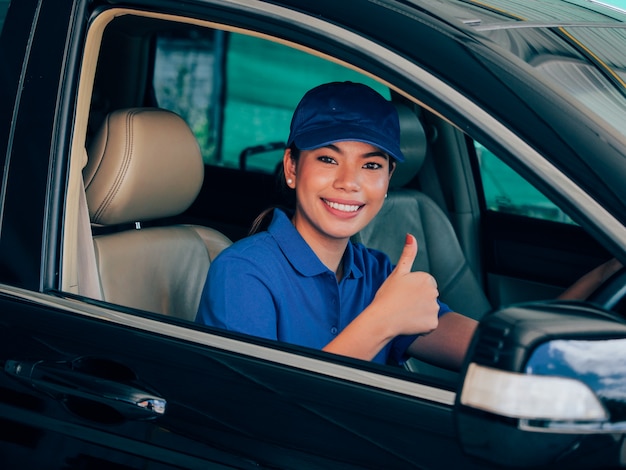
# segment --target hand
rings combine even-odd
[[[412,266],[416,256],[418,248],[416,239],[412,235],[407,234],[404,249],[394,270],[379,289],[372,304],[379,311],[383,314],[394,336],[429,333],[437,327],[439,307],[437,300],[439,294],[434,277],[425,272],[411,272]]]

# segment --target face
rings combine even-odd
[[[296,191],[296,210],[293,221],[297,229],[308,243],[346,242],[353,235],[366,226],[379,211],[384,201],[394,165],[386,154],[373,145],[360,142],[347,141],[333,144],[313,150],[302,151],[297,162],[292,161],[290,150],[285,152],[284,167],[288,186]]]

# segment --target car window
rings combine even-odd
[[[209,161],[216,158],[219,142],[218,137],[221,115],[220,105],[222,98],[219,83],[223,64],[221,59],[225,32],[204,28],[190,28],[182,31],[159,33],[156,38],[153,84],[157,103],[160,107],[171,110],[184,117],[196,136],[203,155]]]
[[[494,1],[487,5],[483,4],[474,6],[474,11],[480,20],[474,23],[483,34],[524,61],[549,83],[586,108],[624,137],[626,130],[626,54],[621,46],[626,36],[626,30],[607,21],[607,11],[600,12],[590,8],[583,13],[576,24],[560,24],[556,27],[544,21],[544,11],[531,5],[524,11],[524,17],[501,15],[502,10],[506,10],[506,1]],[[527,28],[515,28],[520,20],[537,21],[535,26]],[[558,19],[559,4],[554,4],[554,13]]]
[[[511,214],[521,215],[533,218],[573,224],[573,220],[556,205],[516,172],[485,147],[478,142],[474,141],[474,146],[483,187],[484,201],[487,210]]]
[[[187,120],[200,142],[205,163],[220,166],[272,173],[281,158],[293,110],[304,93],[309,89],[324,82],[349,80],[367,83],[389,99],[389,90],[379,83],[353,70],[301,51],[257,37],[204,29],[158,35],[153,83],[158,106],[177,112]]]
[[[542,75],[565,90],[568,94],[576,99],[606,121],[610,125],[623,134],[626,128],[626,97],[624,93],[624,82],[626,75],[622,65],[614,66],[614,70],[608,66],[603,69],[580,60],[566,59],[557,60],[539,59],[534,65],[536,70]],[[577,30],[579,40],[583,43],[583,32]],[[624,34],[623,30],[618,30],[615,34]],[[613,82],[607,75],[617,82]],[[589,37],[593,33],[588,33]]]
[[[114,17],[105,30],[94,80],[89,115],[94,118],[93,133],[87,135],[88,153],[91,146],[90,139],[105,121],[99,117],[126,108],[150,106],[172,110],[187,122],[200,146],[205,166],[199,192],[180,213],[157,214],[157,209],[172,198],[167,195],[142,195],[145,199],[159,201],[150,207],[150,218],[137,224],[144,232],[174,222],[202,226],[203,240],[216,238],[216,232],[204,237],[211,228],[235,242],[246,235],[254,219],[268,207],[276,205],[270,194],[275,190],[273,174],[281,157],[293,110],[303,94],[317,84],[333,81],[352,80],[368,84],[390,99],[390,91],[385,86],[353,70],[300,49],[252,35],[179,22],[174,18],[162,23],[147,16],[134,18],[132,14],[127,17]],[[153,313],[169,315],[192,322],[199,307],[190,294],[181,295],[187,302],[182,308],[143,303],[150,296],[126,289],[131,282],[119,281],[118,272],[128,274],[135,266],[139,270],[156,256],[144,254],[146,263],[132,263],[135,250],[125,238],[138,239],[143,232],[135,230],[137,219],[109,222],[91,219],[92,229],[98,240],[98,263],[116,268],[105,279],[110,285],[97,300]],[[492,210],[568,222],[564,214],[484,147],[476,144],[487,207]],[[190,255],[190,259],[164,263],[169,268],[155,267],[149,275],[174,272],[176,267],[183,267],[182,283],[196,294],[201,292],[211,260],[194,272],[191,265],[201,258]],[[107,249],[115,256],[115,261],[107,265],[103,260]],[[120,42],[134,45],[117,55]],[[140,188],[168,186],[162,182],[154,185],[142,184]],[[131,278],[142,280],[149,277],[141,272]],[[76,276],[85,285],[80,266]],[[149,246],[137,242],[145,254]],[[116,189],[102,194],[124,194]],[[189,181],[187,173],[177,181]],[[198,240],[197,233],[188,239]],[[92,204],[98,208],[99,199]],[[122,247],[130,254],[124,256]]]

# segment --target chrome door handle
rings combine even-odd
[[[58,398],[75,397],[99,403],[112,407],[120,413],[127,419],[142,420],[155,418],[164,415],[166,408],[166,400],[132,383],[105,378],[78,370],[72,367],[75,362],[63,361],[58,362],[48,361],[31,361],[7,360],[4,367],[4,371],[11,376],[30,384],[35,388]]]

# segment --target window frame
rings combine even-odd
[[[515,154],[523,156],[528,167],[542,173],[547,181],[553,183],[573,200],[585,201],[586,210],[607,213],[604,209],[586,195],[557,169],[545,162],[544,158],[501,123],[461,93],[417,64],[398,54],[391,54],[389,50],[369,39],[318,18],[276,6],[264,5],[245,7],[254,11],[259,18],[272,14],[289,25],[302,31],[310,31],[316,36],[323,34],[329,42],[336,41],[349,47],[355,57],[368,56],[373,63],[379,62],[415,87],[419,84],[420,93],[413,97],[409,93],[417,88],[407,87],[404,91],[382,77],[377,78],[393,91],[423,107],[433,110],[417,96],[437,96],[443,109],[453,109],[465,116],[471,116],[476,126],[492,132],[499,140],[503,148]],[[78,279],[78,261],[67,253],[79,253],[78,240],[73,229],[77,226],[78,193],[82,179],[81,171],[84,158],[87,123],[100,42],[105,28],[112,19],[121,15],[133,15],[181,22],[202,26],[252,34],[265,39],[277,41],[348,67],[375,78],[371,73],[341,59],[330,56],[320,47],[317,51],[304,44],[292,43],[283,38],[269,35],[261,31],[248,31],[239,27],[222,25],[217,22],[168,14],[114,7],[102,11],[92,20],[87,36],[80,79],[70,163],[69,186],[66,199],[66,215],[64,223],[62,280],[61,290],[71,294]],[[287,352],[287,347],[274,345],[270,348],[247,341],[239,341],[220,334],[207,334],[192,327],[180,329],[176,322],[165,318],[161,321],[149,321],[144,316],[97,308],[93,314],[116,323],[222,349],[244,354],[264,355],[269,360],[293,367],[325,373],[332,373],[342,379],[372,384],[395,391],[405,382],[404,377],[397,383],[386,378],[381,385],[378,373],[363,375],[352,367],[334,366],[327,360],[319,360],[314,351],[304,355]],[[417,395],[421,396],[431,389],[447,405],[454,398],[440,389],[421,388]],[[410,389],[418,385],[408,381],[407,385]],[[359,369],[373,367],[364,363]]]

